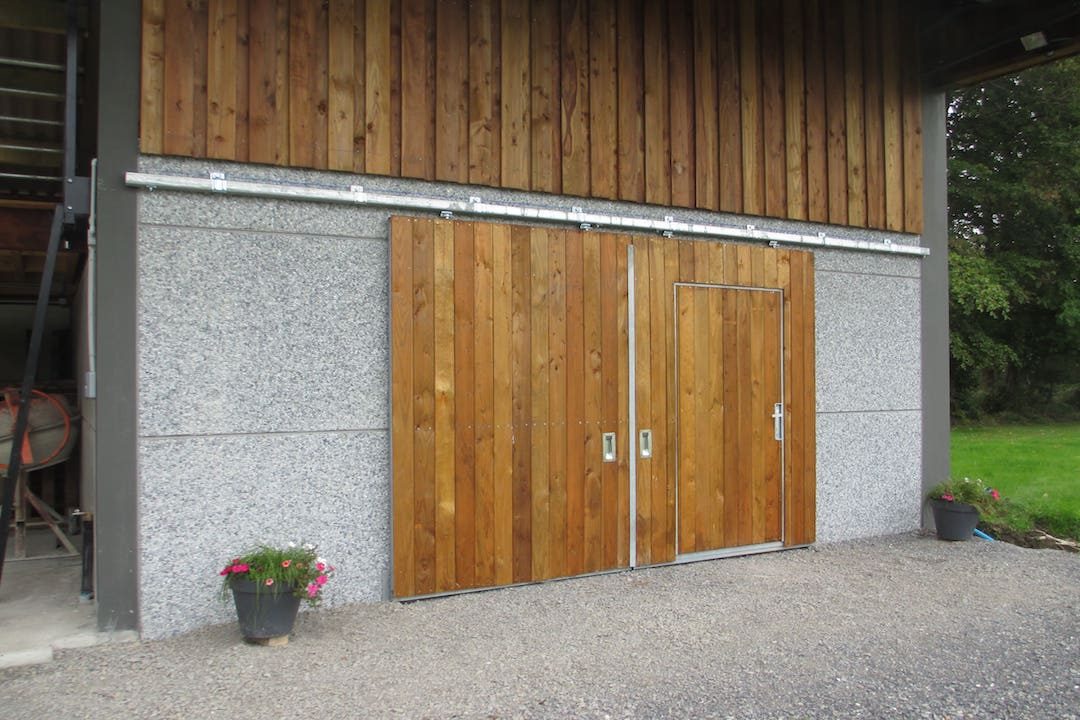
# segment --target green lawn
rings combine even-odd
[[[997,488],[1010,503],[1006,521],[1017,530],[1026,530],[1035,526],[1059,537],[1080,538],[1080,424],[1053,425],[965,427],[953,429],[951,439],[953,477],[980,477],[991,486]]]

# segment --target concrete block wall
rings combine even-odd
[[[219,566],[254,542],[315,541],[338,569],[329,603],[377,601],[388,597],[390,549],[388,210],[217,195],[143,191],[139,195],[137,254],[138,474],[139,604],[143,637],[161,637],[232,618],[231,608],[217,601]],[[818,467],[818,540],[830,541],[918,528],[920,475],[919,258],[822,249],[816,256]],[[234,178],[340,187],[356,183],[372,190],[564,207],[663,218],[671,209],[414,181],[204,161],[143,156],[139,170],[204,177],[216,170]],[[781,230],[826,231],[835,236],[918,242],[911,236],[676,210],[678,218]]]

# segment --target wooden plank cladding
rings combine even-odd
[[[404,597],[540,580],[629,565],[629,442],[625,418],[628,399],[627,238],[610,234],[394,217],[391,228],[392,424],[394,549],[394,595]],[[603,462],[601,434],[617,432],[617,462]]]
[[[457,182],[915,232],[922,228],[920,96],[911,66],[916,39],[896,0],[676,0],[325,0],[143,0],[141,147],[145,153],[181,155]]]

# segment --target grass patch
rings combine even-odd
[[[1006,500],[1000,521],[1018,531],[1025,531],[1037,527],[1055,536],[1074,539],[1080,538],[1080,424],[1030,425],[958,427],[953,429],[951,439],[953,477],[980,477],[989,485],[998,489]]]

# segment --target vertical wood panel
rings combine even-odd
[[[791,383],[792,391],[790,395],[791,407],[788,418],[787,452],[789,456],[788,491],[786,495],[787,509],[786,537],[789,544],[800,544],[805,534],[805,517],[801,509],[806,499],[805,486],[803,481],[805,444],[804,440],[806,408],[804,364],[806,355],[801,351],[805,341],[803,315],[804,285],[804,266],[801,252],[791,251],[789,265],[791,305],[790,332],[791,363],[788,373]]]
[[[755,457],[753,450],[753,423],[739,422],[738,427],[738,442],[740,449],[738,460],[738,476],[742,485],[736,493],[737,517],[737,535],[739,544],[751,544],[753,535],[753,517],[752,494],[746,491],[746,483],[752,483]],[[738,416],[744,418],[750,416],[753,406],[751,379],[751,302],[746,293],[739,293],[736,302],[736,330],[738,393]],[[753,282],[751,252],[751,246],[739,245],[736,251],[738,285],[749,286]]]
[[[696,458],[695,495],[696,520],[695,549],[702,550],[708,547],[710,527],[715,516],[712,500],[713,493],[712,486],[713,477],[711,462],[712,449],[710,420],[712,349],[710,343],[710,294],[708,290],[689,289],[695,296],[693,326],[693,351],[695,355],[694,374],[692,380],[694,388],[694,423],[692,431],[695,436]],[[695,281],[705,283],[709,281],[709,264],[708,245],[703,242],[694,242]]]
[[[886,227],[893,231],[904,231],[904,187],[903,182],[904,164],[903,160],[901,59],[898,38],[898,29],[902,27],[895,0],[884,0],[882,7],[882,27],[881,31],[883,75],[882,81],[884,110],[883,126],[884,134],[884,162],[885,168],[884,193],[886,209]]]
[[[532,490],[531,486],[532,406],[531,379],[532,375],[531,282],[531,231],[524,227],[512,227],[511,232],[512,295],[512,364],[511,368],[512,388],[513,448],[512,452],[513,472],[512,514],[513,518],[512,582],[524,582],[532,579]]]
[[[676,348],[678,408],[678,446],[677,450],[678,464],[678,533],[677,552],[681,554],[696,551],[696,524],[697,434],[694,429],[696,423],[694,382],[696,356],[694,352],[695,318],[694,294],[683,289],[678,291],[676,303],[676,319],[677,325]],[[691,241],[678,241],[678,271],[680,280],[694,279],[694,247]]]
[[[499,0],[473,0],[469,9],[469,129],[468,182],[498,186],[500,177],[499,146],[499,128],[501,113],[501,88],[499,30]]]
[[[808,202],[808,219],[814,222],[827,222],[829,218],[828,191],[829,187],[828,152],[829,129],[826,119],[826,94],[824,44],[821,9],[819,0],[804,0],[805,44],[806,150],[806,175]]]
[[[585,359],[584,396],[585,430],[584,569],[588,572],[599,570],[603,565],[603,493],[601,433],[602,427],[603,369],[601,325],[601,261],[600,234],[588,232],[581,235],[583,255],[583,299],[584,321],[583,328]]]
[[[739,545],[739,453],[747,451],[739,444],[739,426],[735,421],[724,423],[720,444],[723,449],[721,468],[723,479],[721,487],[725,497],[723,512],[723,540],[725,547]],[[731,413],[734,419],[738,404],[740,383],[737,313],[738,294],[725,292],[721,316],[723,348],[721,353],[723,388],[723,402],[726,414]],[[724,282],[733,285],[738,283],[737,262],[737,248],[733,244],[724,247]]]
[[[793,310],[800,307],[801,300],[794,300],[790,280],[791,251],[782,250],[777,253],[777,282],[783,293],[781,309],[783,329],[782,341],[782,361],[784,369],[782,402],[784,410],[784,453],[781,459],[784,476],[784,487],[783,504],[781,509],[782,523],[782,534],[785,544],[791,544],[792,536],[790,531],[797,479],[793,471],[792,441],[795,431],[792,421],[793,415],[793,399],[795,391],[793,361],[798,351],[792,346],[792,327],[794,319]]]
[[[618,445],[618,473],[617,482],[618,496],[616,567],[625,567],[629,565],[630,516],[630,463],[634,455],[634,441],[629,434],[629,389],[631,381],[629,371],[628,255],[629,239],[627,235],[618,235],[616,239],[616,273],[618,369],[617,374],[617,434],[620,439]]]
[[[906,232],[921,233],[923,229],[923,164],[921,91],[918,64],[909,60],[902,67],[902,96],[904,199],[904,228]],[[917,35],[913,19],[905,12],[901,22],[902,47],[906,57],[912,57],[917,44]]]
[[[771,417],[775,403],[784,401],[781,395],[782,351],[781,323],[782,299],[778,293],[769,293],[764,296],[763,333],[763,380],[764,398],[763,417]],[[764,541],[776,541],[782,538],[781,516],[782,478],[783,457],[781,452],[782,444],[766,431],[765,438],[765,474],[764,478],[765,496],[765,528]],[[780,288],[778,266],[779,253],[767,250],[764,254],[764,272],[763,287]]]
[[[365,99],[365,168],[367,172],[378,174],[391,174],[391,74],[393,67],[391,60],[391,25],[390,0],[365,0],[365,81],[364,85]]]
[[[532,556],[532,579],[544,579],[550,577],[550,458],[549,454],[550,436],[550,364],[548,307],[550,283],[547,229],[534,228],[531,232],[531,367],[530,372],[532,401],[531,470]]]
[[[391,222],[391,312],[392,432],[391,436],[393,460],[393,542],[394,594],[402,598],[415,594],[414,529],[414,492],[413,435],[414,431],[413,366],[413,296],[414,286],[412,262],[413,240],[412,233],[413,221],[394,217]]]
[[[650,486],[649,522],[650,536],[646,539],[651,545],[651,562],[667,562],[674,559],[674,546],[669,544],[667,501],[669,485],[674,483],[674,474],[668,470],[669,464],[674,461],[673,440],[668,433],[668,419],[672,406],[669,400],[668,382],[669,350],[668,338],[674,334],[668,331],[673,322],[674,303],[672,299],[673,283],[668,280],[665,262],[665,246],[672,244],[651,240],[647,244],[648,254],[640,256],[641,263],[649,263],[649,307],[651,348],[646,351],[650,352],[652,415],[647,426],[653,433],[653,454],[650,466],[650,474],[646,478]],[[635,254],[635,273],[637,269],[639,256]]]
[[[879,11],[880,0],[863,4],[864,62],[865,135],[866,151],[866,224],[873,228],[886,228],[884,111],[881,20]]]
[[[668,354],[667,371],[667,395],[668,399],[667,428],[666,520],[664,544],[664,560],[675,560],[678,538],[677,495],[677,447],[678,419],[676,410],[678,398],[678,390],[676,381],[677,359],[674,354],[676,346],[676,323],[674,295],[674,283],[679,279],[679,243],[675,241],[664,243],[664,298],[665,310],[668,320],[666,328],[665,350]],[[654,562],[660,560],[654,553]]]
[[[354,0],[330,0],[329,11],[330,31],[328,37],[328,119],[327,168],[334,170],[352,170],[354,162],[353,153],[355,117],[355,96],[363,93],[362,86],[357,83],[356,71],[357,67],[356,48],[354,40],[354,22],[356,10]]]
[[[803,43],[804,29],[801,0],[783,0],[783,24],[784,84],[787,203],[786,213],[788,218],[803,220],[808,219],[808,178],[806,158],[807,129],[806,124],[806,105],[808,90],[804,73],[806,62]]]
[[[585,196],[589,195],[589,51],[588,0],[562,0],[561,15],[561,128],[562,184],[563,192],[568,195]]]
[[[765,179],[766,191],[765,214],[773,217],[786,215],[788,208],[786,193],[787,175],[785,152],[785,122],[783,25],[781,21],[782,7],[780,0],[766,0],[762,6],[762,17],[766,19],[761,22],[758,30],[762,36],[762,89],[765,151]],[[802,91],[801,86],[798,93],[801,99]]]
[[[715,3],[708,0],[695,0],[693,29],[694,57],[693,73],[695,84],[694,124],[695,128],[696,203],[698,207],[715,210],[719,209],[720,180],[719,125],[717,94],[717,53],[715,31]]]
[[[848,223],[857,226],[864,226],[866,222],[866,156],[863,65],[863,30],[861,20],[861,2],[857,0],[845,0],[843,8],[844,66],[845,83],[846,135],[848,208]]]
[[[494,467],[495,404],[493,304],[494,266],[492,236],[493,226],[482,223],[471,224],[473,233],[474,257],[469,259],[474,263],[474,373],[475,479],[474,515],[475,533],[474,563],[475,569],[474,583],[478,586],[495,585],[495,522],[496,503]],[[512,513],[512,509],[504,507],[502,511]]]
[[[412,221],[413,225],[414,240],[413,249],[414,290],[413,295],[413,349],[414,431],[413,450],[415,583],[414,590],[418,595],[436,591],[436,556],[435,423],[435,347],[434,246],[433,223]]]
[[[803,533],[799,542],[812,543],[816,538],[816,492],[816,390],[814,340],[815,336],[815,307],[814,256],[809,252],[803,252],[802,258],[804,285],[802,300],[803,344],[799,347],[803,360],[803,380],[802,395],[804,399],[803,411],[804,415],[803,428],[804,458],[801,478],[803,483],[802,522]]]
[[[567,502],[568,493],[567,470],[568,451],[567,444],[568,403],[567,344],[567,293],[566,278],[567,250],[564,230],[552,230],[548,232],[549,274],[548,333],[549,368],[549,410],[550,424],[549,447],[549,507],[550,547],[548,572],[551,577],[565,576],[567,572],[568,515]]]
[[[618,4],[617,23],[617,83],[618,123],[617,136],[618,158],[618,198],[627,201],[642,202],[645,198],[645,147],[643,41],[643,11],[642,0],[624,0]]]
[[[512,319],[514,303],[511,274],[512,258],[509,226],[497,225],[492,230],[493,273],[492,322],[494,417],[493,477],[494,481],[494,577],[496,584],[510,584],[513,580],[514,522],[514,436],[515,438],[512,370],[514,353]]]
[[[390,175],[402,176],[403,132],[402,114],[403,110],[403,85],[402,30],[403,26],[402,13],[403,0],[390,0],[390,83],[389,87],[390,139]]]
[[[430,180],[435,178],[435,121],[437,106],[435,94],[435,6],[433,0],[402,0],[402,69],[401,113],[402,121],[401,152],[401,172],[403,176]]]
[[[501,98],[502,102],[500,152],[501,166],[501,186],[528,190],[531,179],[530,118],[530,26],[529,3],[512,0],[503,0],[500,15],[502,43],[501,48]]]
[[[249,109],[248,104],[249,94],[248,85],[250,74],[248,63],[248,49],[250,41],[250,0],[238,0],[237,9],[235,67],[234,77],[235,91],[235,149],[234,158],[242,163],[249,161]]]
[[[567,526],[567,573],[571,575],[584,573],[585,523],[585,370],[587,360],[584,336],[584,282],[583,249],[581,232],[569,231],[566,235],[566,430],[567,455],[566,470]]]
[[[455,379],[455,343],[454,250],[455,240],[453,223],[441,220],[434,225],[434,311],[435,333],[434,349],[435,429],[435,496],[436,506],[435,529],[435,563],[436,585],[439,592],[457,588],[456,548],[455,421],[456,394]]]
[[[759,5],[756,0],[740,0],[740,84],[742,93],[741,122],[742,132],[744,213],[755,215],[762,215],[766,208],[765,185],[765,161],[762,104],[762,91],[757,14]]]
[[[636,240],[634,246],[635,304],[649,311],[635,312],[636,370],[635,374],[636,412],[635,422],[639,432],[652,428],[655,414],[653,407],[653,349],[657,344],[653,339],[651,333],[653,319],[659,319],[650,311],[655,304],[650,296],[654,285],[651,279],[651,243],[647,240]],[[641,458],[637,451],[636,438],[630,438],[631,451],[636,459],[636,537],[637,563],[644,565],[652,564],[652,539],[654,532],[653,525],[658,513],[652,507],[654,482],[656,475],[653,465],[654,458]]]
[[[193,25],[192,32],[192,67],[193,73],[192,126],[193,130],[192,141],[192,153],[194,157],[205,157],[207,146],[207,122],[208,100],[207,92],[208,70],[208,42],[209,34],[208,21],[209,17],[207,0],[191,0]]]
[[[617,198],[617,106],[616,3],[612,0],[592,0],[590,7],[590,92],[590,191],[594,197]]]
[[[644,81],[645,201],[652,204],[668,205],[671,201],[670,100],[668,56],[668,32],[666,3],[661,0],[645,0],[643,25]]]
[[[601,416],[602,432],[617,432],[619,424],[618,412],[619,394],[618,299],[617,239],[613,234],[601,234],[600,271],[601,282],[600,293],[601,322],[600,327],[601,355]],[[603,566],[607,568],[617,565],[619,545],[618,526],[619,508],[618,463],[604,462],[601,467],[603,530]],[[626,442],[626,438],[617,438],[617,446]]]
[[[279,120],[276,73],[277,58],[276,0],[250,0],[250,30],[248,51],[249,67],[249,129],[249,158],[252,162],[269,163],[281,162],[278,158],[275,127]]]
[[[844,40],[843,6],[836,2],[822,2],[825,15],[824,24],[825,71],[827,103],[826,118],[828,130],[828,203],[829,222],[835,224],[848,224],[848,182],[845,95]]]
[[[465,0],[441,0],[436,7],[436,104],[435,111],[438,121],[435,125],[434,151],[435,155],[435,179],[454,182],[466,182],[468,178],[468,133],[469,129],[468,33],[469,8]]]
[[[325,2],[319,4],[315,17],[314,49],[315,53],[314,86],[314,123],[313,127],[314,143],[314,168],[319,169],[327,169],[329,126],[328,110],[329,80],[328,58],[329,32],[328,7]]]
[[[162,144],[165,154],[189,156],[195,156],[194,136],[195,130],[195,67],[193,62],[196,50],[195,8],[189,3],[165,2],[165,12],[164,99],[163,140]]]
[[[166,19],[165,0],[143,0],[142,7],[141,85],[140,124],[140,148],[147,153],[163,153],[165,74],[165,25]]]
[[[559,58],[560,0],[532,0],[531,45],[530,65],[531,77],[531,189],[544,192],[561,193],[561,140],[559,90],[561,86]]]
[[[289,156],[292,163],[307,167],[313,167],[317,165],[316,144],[316,105],[318,100],[317,87],[317,58],[319,50],[316,38],[316,25],[320,6],[316,3],[290,2],[288,63],[289,69]]]
[[[708,547],[721,547],[723,543],[723,523],[726,499],[723,474],[723,442],[725,422],[723,400],[723,328],[722,317],[725,291],[713,289],[707,293],[709,365],[707,369],[707,383],[706,406],[708,418],[708,456],[707,493],[701,500],[708,505],[709,509],[705,540]],[[716,284],[723,283],[723,246],[717,242],[704,245],[708,250],[708,282]]]
[[[694,89],[692,48],[688,42],[674,42],[669,45],[671,163],[671,201],[674,206],[695,207],[695,180],[696,174],[694,152]],[[674,39],[692,37],[692,23],[689,0],[670,0],[668,4],[669,36]]]
[[[766,449],[763,422],[768,415],[765,411],[767,401],[764,395],[763,377],[765,372],[764,339],[764,309],[765,293],[753,292],[750,297],[751,326],[749,330],[750,338],[750,372],[751,412],[741,418],[751,425],[751,444],[753,456],[752,467],[751,542],[756,543],[764,542],[766,538],[765,518],[766,478]],[[764,283],[764,247],[754,246],[751,252],[751,264],[752,282],[755,287],[762,287]]]
[[[742,132],[741,121],[741,95],[738,8],[735,2],[724,2],[716,6],[717,27],[717,54],[719,85],[719,95],[720,211],[731,212],[741,212],[743,208]]]
[[[458,587],[469,587],[475,585],[476,550],[475,483],[476,410],[475,379],[476,372],[475,343],[475,246],[473,234],[474,225],[470,223],[453,223],[453,385],[454,499],[455,582]]]

